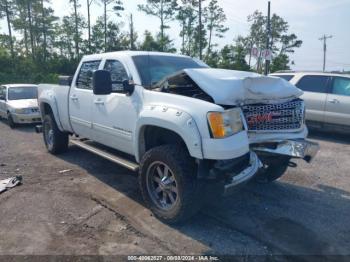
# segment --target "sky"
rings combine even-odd
[[[298,70],[322,70],[323,60],[323,43],[318,39],[325,34],[334,36],[327,41],[327,61],[326,70],[350,70],[350,0],[271,0],[271,12],[277,14],[286,20],[290,26],[290,33],[295,33],[303,42],[302,47],[297,49],[291,57],[295,64],[291,69]],[[226,44],[232,43],[235,38],[240,35],[246,36],[249,32],[249,24],[246,17],[257,10],[267,13],[267,0],[218,0],[220,4],[223,8],[227,17],[226,26],[230,28],[223,39],[214,39],[221,47]],[[122,17],[116,17],[111,11],[109,14],[109,19],[126,23],[125,28],[127,31],[128,15],[133,12],[135,28],[141,39],[143,31],[148,30],[154,33],[159,31],[159,22],[157,18],[148,16],[137,10],[137,4],[146,4],[146,0],[124,0],[125,11]],[[56,15],[61,16],[68,15],[72,10],[68,0],[51,0]],[[175,45],[179,48],[181,41],[179,35],[180,28],[177,21],[170,23],[171,28],[166,31],[174,41]],[[102,6],[95,4],[92,9],[92,19],[94,20],[103,13]],[[80,12],[86,17],[86,0],[80,0],[81,4]],[[5,24],[1,24],[2,30],[6,32],[6,28]]]

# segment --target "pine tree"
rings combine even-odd
[[[12,24],[13,8],[13,4],[12,0],[1,0],[0,3],[0,18],[4,16],[6,17],[6,20],[9,34],[8,41],[10,45],[10,50],[12,59],[13,59],[15,55],[14,52],[14,47],[12,31]]]
[[[212,43],[213,39],[213,35],[219,38],[223,38],[225,32],[226,32],[230,29],[224,25],[227,19],[223,9],[220,7],[217,0],[211,0],[208,5],[204,10],[204,15],[206,27],[209,35],[207,40],[208,44],[207,51],[207,58],[211,53],[213,44]]]
[[[167,43],[168,45],[169,43],[169,39],[165,34],[165,30],[169,28],[169,27],[168,23],[173,20],[175,19],[175,13],[177,8],[177,4],[176,0],[147,0],[147,4],[143,5],[138,5],[139,10],[144,12],[148,15],[154,16],[160,19],[160,51],[165,51]]]

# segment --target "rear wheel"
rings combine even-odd
[[[43,122],[43,136],[45,144],[49,152],[53,154],[57,154],[65,152],[68,148],[69,138],[68,134],[60,131],[58,128],[54,118],[50,113],[49,115],[45,115]]]
[[[264,166],[263,167],[255,177],[255,181],[259,183],[267,183],[272,182],[278,179],[283,176],[287,169],[289,165],[291,157],[287,156],[281,156],[268,157],[262,156],[260,158]]]
[[[181,222],[189,218],[197,212],[201,206],[201,202],[199,198],[200,186],[200,182],[195,175],[196,170],[194,161],[189,155],[187,151],[180,146],[174,145],[164,145],[152,149],[145,154],[141,162],[139,180],[143,198],[156,217],[165,222],[171,224]]]
[[[10,128],[14,129],[16,127],[16,123],[15,123],[13,118],[11,114],[12,113],[8,113],[7,115],[8,123],[10,127]]]

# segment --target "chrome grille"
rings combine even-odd
[[[305,109],[303,100],[297,99],[292,101],[284,103],[278,104],[268,104],[266,105],[262,104],[246,105],[242,107],[248,125],[249,131],[264,131],[287,130],[293,130],[300,129],[304,123],[304,119]]]

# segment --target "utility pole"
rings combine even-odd
[[[327,36],[325,35],[322,37],[318,39],[321,41],[323,41],[323,50],[324,54],[323,59],[323,72],[325,72],[326,66],[326,60],[327,44],[327,39],[329,39],[333,37],[332,35]]]
[[[88,43],[89,51],[91,54],[91,18],[90,11],[91,5],[93,1],[94,0],[87,0],[87,4],[88,20]]]
[[[77,0],[75,0],[73,1],[74,5],[74,9],[75,23],[75,34],[74,39],[75,43],[75,47],[76,57],[78,61],[79,59],[79,39],[78,18],[78,10],[77,12],[78,5]]]
[[[202,59],[202,48],[203,50],[202,41],[202,0],[199,0],[199,57],[201,61]]]
[[[270,40],[271,32],[271,28],[270,15],[271,17],[270,11],[271,7],[270,0],[268,3],[268,7],[267,24],[267,35],[266,46],[266,50],[269,50],[270,48]],[[270,62],[271,61],[267,60],[265,62],[265,75],[268,75],[269,72]]]
[[[133,16],[131,13],[130,18],[130,46],[131,50],[135,50],[135,45],[134,40],[135,42],[134,35],[134,29]]]

